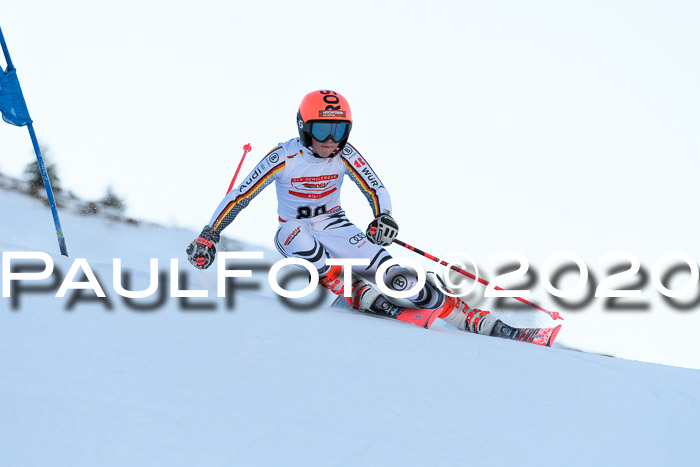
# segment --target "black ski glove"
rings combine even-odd
[[[366,236],[370,242],[383,246],[389,246],[398,235],[398,226],[395,220],[388,214],[381,214],[373,220],[369,225],[366,232]]]
[[[214,261],[216,254],[215,244],[220,240],[220,235],[212,230],[210,226],[206,225],[197,239],[190,243],[186,250],[187,255],[189,260],[193,266],[199,269],[207,269]]]

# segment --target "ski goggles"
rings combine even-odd
[[[351,123],[312,122],[311,127],[311,133],[314,139],[320,142],[324,142],[330,139],[337,143],[341,141],[348,136],[351,127]]]

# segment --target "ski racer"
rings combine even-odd
[[[229,192],[220,203],[199,236],[186,248],[188,259],[196,268],[206,269],[213,263],[221,233],[263,188],[275,182],[277,195],[279,226],[273,242],[284,257],[297,257],[308,261],[319,271],[319,284],[338,295],[343,295],[345,287],[352,287],[351,304],[362,311],[391,315],[392,310],[398,307],[390,302],[372,286],[377,268],[392,257],[385,248],[398,236],[398,225],[391,215],[392,208],[389,193],[367,161],[348,141],[353,123],[350,106],[343,96],[332,90],[318,90],[307,94],[302,100],[297,113],[298,136],[278,145],[264,157],[237,188]],[[461,300],[444,294],[434,283],[426,281],[424,287],[408,299],[417,309],[438,310],[440,317],[461,330],[489,335],[496,321],[487,311],[472,310]],[[345,175],[354,182],[369,202],[374,217],[364,233],[348,219],[340,204],[340,191]],[[409,290],[417,283],[417,278],[409,269],[393,264],[385,271],[384,282],[390,289],[398,291]],[[352,284],[344,284],[341,265],[327,265],[327,259],[334,258],[367,258],[369,266],[355,266]]]

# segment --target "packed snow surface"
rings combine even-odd
[[[142,466],[321,465],[328,466],[389,465],[582,465],[697,465],[692,448],[700,431],[700,371],[606,357],[559,348],[548,348],[459,332],[440,322],[431,331],[398,322],[328,309],[332,297],[321,294],[320,305],[299,310],[283,303],[266,283],[266,267],[280,257],[262,247],[237,245],[247,251],[264,251],[266,263],[249,279],[236,279],[232,303],[216,297],[216,270],[197,271],[189,266],[182,251],[197,233],[151,225],[127,225],[98,217],[81,217],[67,209],[61,213],[71,258],[59,257],[48,209],[38,201],[0,189],[0,247],[1,251],[43,251],[51,254],[57,270],[51,279],[35,283],[45,290],[14,290],[14,298],[0,299],[0,466]],[[168,273],[158,288],[168,291],[169,258],[177,258],[188,288],[209,291],[206,299],[143,298],[152,308],[137,311],[115,293],[112,284],[112,258],[121,258],[134,290],[146,289],[149,279],[148,258],[159,258],[159,270]],[[53,296],[75,258],[86,258],[108,296],[99,301],[90,290],[70,291],[63,299]]]

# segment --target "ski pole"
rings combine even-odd
[[[228,194],[233,188],[236,179],[242,166],[243,162],[245,158],[246,154],[252,150],[250,143],[249,143],[242,147],[244,151],[236,171],[231,181],[230,185],[226,194]]]
[[[450,264],[432,255],[397,239],[394,239],[393,242],[416,253],[421,255],[444,266],[448,266],[453,270],[485,285],[488,286],[489,282],[470,273],[461,269],[458,266]],[[551,312],[525,299],[518,297],[512,297],[515,299],[548,314],[554,320],[563,319],[558,312]],[[495,290],[505,290],[500,287],[495,286]]]

